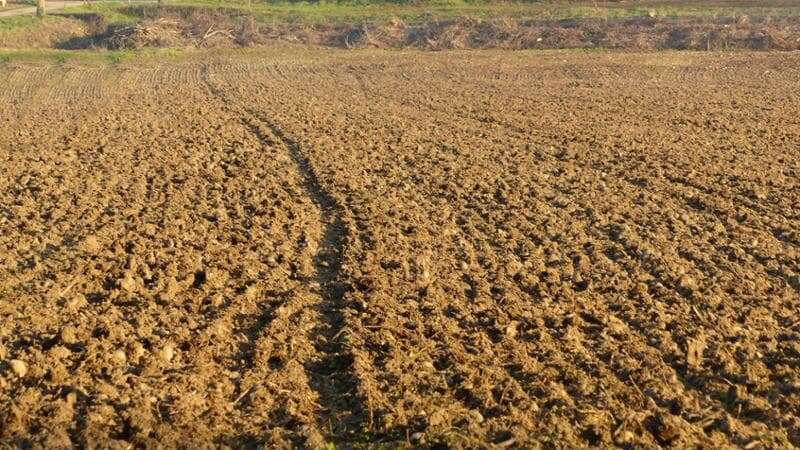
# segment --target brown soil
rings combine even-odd
[[[276,49],[194,61],[121,63],[112,67],[5,64],[0,69],[0,295],[0,442],[21,447],[323,447],[329,442],[352,445],[548,448],[603,447],[785,448],[800,445],[800,144],[798,55],[743,53],[586,54],[565,52],[336,52]]]

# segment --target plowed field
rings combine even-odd
[[[0,67],[0,442],[17,446],[132,448],[156,447],[425,446],[525,448],[628,447],[784,448],[800,443],[800,55],[767,53],[442,52],[331,51],[281,48],[216,56],[201,53],[165,61],[150,58],[111,65],[12,63]]]

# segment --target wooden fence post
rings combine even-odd
[[[37,0],[37,8],[36,13],[37,17],[43,17],[46,13],[45,0]]]

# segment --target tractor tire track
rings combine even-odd
[[[203,81],[211,93],[223,102],[260,141],[272,145],[278,145],[286,151],[293,162],[302,181],[305,192],[319,211],[318,223],[322,231],[316,242],[307,242],[308,248],[315,249],[312,274],[304,280],[306,292],[317,299],[308,305],[315,311],[316,323],[307,332],[317,355],[304,364],[309,385],[318,397],[320,407],[317,424],[318,430],[332,439],[343,438],[361,419],[363,409],[356,395],[358,389],[356,378],[351,374],[354,360],[352,355],[340,341],[346,330],[346,323],[343,311],[346,307],[345,297],[350,288],[342,276],[342,258],[349,234],[342,215],[342,208],[330,193],[326,191],[318,179],[313,167],[296,141],[284,132],[279,125],[259,112],[244,107],[236,108],[229,106],[237,102],[212,82],[211,68],[205,66]]]

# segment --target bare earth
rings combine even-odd
[[[171,447],[354,445],[549,448],[628,446],[787,448],[800,443],[800,53],[401,52],[276,49],[213,58],[205,54],[169,61],[144,60],[108,66],[6,63],[0,71],[0,442],[23,446]]]

